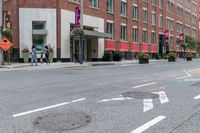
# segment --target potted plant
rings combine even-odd
[[[118,51],[116,51],[115,53],[114,51],[113,57],[113,61],[121,61],[122,57],[122,53]]]
[[[84,30],[81,28],[74,28],[72,31],[73,35],[76,37],[80,37],[84,35]]]
[[[175,62],[176,60],[176,53],[173,52],[169,52],[167,56],[168,62]]]
[[[104,55],[102,59],[102,61],[113,61],[113,57],[112,52],[106,51],[105,50]]]
[[[29,57],[30,53],[29,52],[29,48],[26,46],[22,48],[22,54],[24,62],[25,63],[29,63]]]
[[[48,46],[49,50],[49,60],[51,64],[53,61],[54,53],[54,49],[55,48],[51,47],[50,43]]]
[[[187,53],[185,56],[187,61],[192,61],[192,58],[193,56],[191,52]]]
[[[143,53],[138,56],[139,62],[139,64],[148,64],[149,62],[150,55],[147,53]]]

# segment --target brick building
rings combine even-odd
[[[125,53],[125,58],[130,59],[139,52],[147,52],[152,54],[157,53],[163,49],[159,42],[159,36],[163,34],[166,29],[170,29],[169,50],[181,53],[181,47],[176,42],[177,37],[182,33],[188,34],[197,39],[199,36],[199,12],[200,2],[197,0],[83,0],[84,6],[84,16],[83,21],[84,29],[92,31],[92,34],[87,35],[84,41],[84,61],[101,60],[104,54],[104,51],[120,51]],[[30,47],[34,44],[43,46],[49,44],[55,48],[54,56],[55,60],[68,61],[73,61],[73,54],[77,52],[79,48],[78,46],[79,40],[72,37],[70,32],[72,30],[75,18],[74,12],[76,7],[80,5],[80,0],[4,0],[3,6],[4,14],[6,14],[4,18],[9,18],[9,21],[4,21],[6,25],[10,26],[13,32],[13,40],[14,46],[13,53],[15,58],[22,59],[21,51],[24,45]],[[106,32],[112,35],[108,40]]]

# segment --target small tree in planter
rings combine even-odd
[[[193,56],[191,52],[190,52],[186,54],[186,60],[188,61],[192,61],[192,58]]]
[[[26,46],[25,45],[22,49],[22,54],[24,62],[25,63],[29,63],[29,59],[30,53],[29,48]]]
[[[176,53],[173,52],[169,52],[167,56],[168,62],[175,62],[176,60]]]
[[[149,62],[150,55],[147,53],[143,53],[138,56],[139,62],[139,64],[148,64]]]

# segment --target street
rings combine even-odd
[[[143,133],[200,133],[200,61],[196,60],[188,62],[182,60],[174,63],[162,62],[155,62],[145,65],[134,64],[88,67],[66,68],[40,69],[34,69],[34,67],[26,68],[19,68],[0,71],[0,133]]]

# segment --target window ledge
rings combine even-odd
[[[99,10],[99,8],[97,7],[90,6],[90,8],[97,10]]]
[[[114,12],[108,11],[106,12],[109,14],[114,15]]]
[[[131,20],[138,21],[138,19],[131,18],[133,19]]]
[[[75,2],[70,0],[67,0],[71,3],[80,5],[80,3],[79,2]]]
[[[127,19],[127,16],[122,15],[120,16]]]

